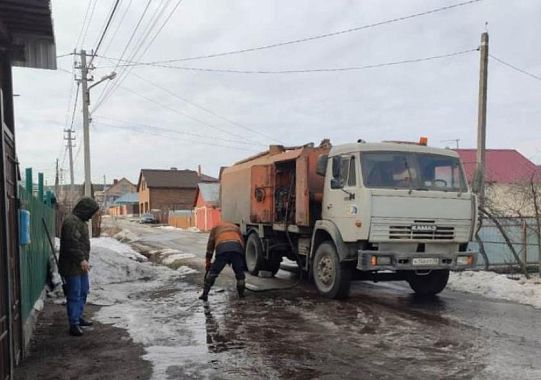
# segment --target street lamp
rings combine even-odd
[[[114,71],[109,74],[105,76],[103,76],[100,80],[88,87],[87,91],[101,83],[106,80],[110,80],[114,79],[117,75],[118,74]]]

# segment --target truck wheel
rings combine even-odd
[[[416,274],[413,270],[408,276],[408,282],[410,286],[415,292],[417,294],[426,296],[430,295],[434,295],[440,293],[446,286],[448,281],[449,275],[449,270],[433,270],[424,275],[420,274]]]
[[[324,296],[329,298],[338,299],[347,298],[349,294],[352,272],[351,266],[346,263],[341,263],[334,245],[331,241],[324,241],[317,249],[314,257],[313,266],[313,272],[314,280],[319,292]]]
[[[245,256],[246,266],[249,273],[255,276],[257,276],[262,268],[263,261],[264,261],[262,244],[260,239],[256,233],[251,233],[248,237],[246,243],[245,252]]]

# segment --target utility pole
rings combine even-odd
[[[104,175],[103,178],[103,206],[102,206],[105,211],[106,208],[107,199],[106,196],[106,175]]]
[[[59,197],[59,160],[57,157],[56,162],[55,180],[55,196],[58,197]]]
[[[106,80],[111,80],[116,77],[116,73],[113,72],[105,76],[95,83],[89,86],[88,82],[94,79],[88,77],[89,71],[92,67],[87,66],[86,55],[86,50],[81,50],[79,54],[80,56],[80,66],[78,67],[81,71],[81,76],[80,80],[82,93],[83,132],[84,148],[84,172],[85,176],[84,187],[84,196],[88,197],[92,197],[91,190],[91,175],[90,152],[90,133],[89,129],[90,119],[89,104],[90,106],[89,94],[89,90],[99,84]],[[89,222],[89,234],[92,238],[92,222]]]
[[[87,197],[91,197],[91,176],[90,153],[90,142],[89,123],[90,123],[89,110],[88,75],[88,69],[86,59],[86,51],[81,49],[80,54],[81,63],[80,64],[81,74],[82,102],[83,124],[84,154],[84,195]]]
[[[487,88],[488,66],[489,42],[489,37],[487,31],[481,34],[480,57],[480,70],[479,89],[478,112],[477,145],[476,166],[477,164],[475,181],[477,182],[476,187],[478,195],[479,207],[484,207],[485,201],[485,174],[486,166],[485,161],[486,139],[486,122],[487,100]]]
[[[67,144],[69,160],[70,178],[70,184],[73,189],[74,182],[74,178],[73,157],[73,147],[75,147],[75,143],[74,145],[73,142],[76,138],[71,135],[75,132],[71,129],[67,129],[63,131],[68,135],[64,137],[64,140],[67,140]]]

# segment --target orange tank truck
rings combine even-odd
[[[222,218],[239,225],[247,240],[246,259],[248,271],[256,276],[263,269],[276,274],[283,256],[297,261],[296,250],[304,247],[308,250],[312,224],[321,217],[321,203],[323,194],[324,178],[316,172],[319,157],[327,155],[331,147],[329,140],[325,140],[318,146],[311,144],[294,147],[286,147],[272,144],[267,151],[239,162],[222,170],[220,178],[221,186],[221,196]]]

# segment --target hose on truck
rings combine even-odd
[[[275,291],[288,290],[292,289],[296,287],[300,284],[303,279],[303,273],[300,256],[297,249],[294,244],[292,240],[288,229],[289,225],[289,218],[290,206],[292,199],[293,191],[293,187],[295,184],[295,173],[293,173],[292,178],[290,182],[290,186],[286,208],[285,216],[284,218],[285,232],[289,245],[291,249],[295,255],[297,264],[299,269],[299,276],[296,282],[291,285],[285,287],[281,287],[261,289],[251,289],[246,286],[246,290],[255,293],[263,293]]]

